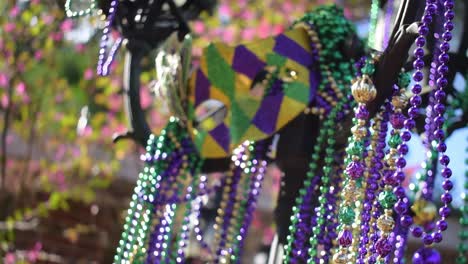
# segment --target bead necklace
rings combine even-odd
[[[365,150],[365,142],[368,132],[366,126],[369,114],[365,105],[375,99],[377,92],[370,77],[374,71],[373,64],[369,60],[361,71],[362,75],[357,78],[354,82],[351,89],[352,94],[358,105],[355,109],[355,118],[352,120],[354,125],[351,130],[352,134],[349,145],[347,149],[347,156],[345,160],[346,168],[344,173],[345,183],[342,194],[343,200],[340,206],[339,217],[340,226],[338,227],[339,231],[338,241],[339,247],[333,258],[334,263],[339,264],[344,264],[349,262],[354,256],[354,252],[352,252],[350,247],[353,241],[353,229],[352,225],[356,218],[355,207],[360,195],[358,189],[360,187],[363,174],[365,170],[365,165],[363,162],[363,157]]]
[[[95,10],[96,6],[96,0],[90,0],[89,7],[86,8],[81,10],[77,11],[72,10],[72,0],[67,0],[65,3],[65,12],[67,16],[67,17],[72,18],[80,17],[89,15]]]
[[[101,76],[107,76],[109,73],[109,68],[114,60],[115,56],[121,45],[123,41],[122,37],[117,38],[107,54],[106,50],[108,46],[110,32],[112,31],[111,27],[116,15],[117,11],[118,4],[119,0],[113,0],[111,1],[106,22],[103,30],[103,34],[101,38],[97,66],[97,74]]]
[[[335,48],[343,42],[346,34],[341,34],[334,30],[345,28],[347,32],[353,32],[352,26],[343,18],[342,11],[334,6],[326,6],[306,15],[296,23],[296,26],[304,26],[312,40],[311,46],[319,58],[321,72],[323,77],[318,90],[317,105],[311,109],[312,113],[328,113],[328,117],[320,131],[309,166],[310,170],[307,174],[303,187],[299,192],[300,196],[296,198],[296,204],[293,208],[293,214],[291,218],[290,234],[287,238],[288,242],[285,246],[284,263],[303,261],[314,262],[317,255],[317,239],[323,228],[326,217],[325,213],[328,197],[330,176],[332,172],[332,168],[334,148],[334,128],[337,117],[342,118],[349,99],[343,96],[344,86],[351,78],[350,72],[352,63],[344,61],[342,55],[334,52]],[[319,206],[312,211],[309,205],[312,203],[316,185],[321,179],[322,185],[320,189]],[[324,148],[327,156],[322,177],[317,172],[320,153]],[[328,43],[326,47],[321,45],[319,41]],[[310,216],[311,211],[316,212],[315,216]],[[342,68],[343,75],[337,68]],[[311,228],[309,222],[313,222]],[[309,241],[306,240],[309,235]]]
[[[375,48],[375,34],[378,22],[379,8],[380,1],[378,0],[372,0],[371,5],[370,12],[369,31],[367,45],[372,48]]]

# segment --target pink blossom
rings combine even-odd
[[[16,256],[12,253],[10,252],[6,254],[4,260],[5,260],[5,264],[15,264],[16,262]]]
[[[60,28],[61,30],[66,32],[71,30],[73,27],[73,21],[71,19],[68,19],[64,20],[60,26]]]
[[[21,73],[25,72],[25,68],[26,68],[25,64],[21,62],[22,63],[18,63],[17,66],[17,70]]]
[[[16,92],[21,95],[25,93],[26,91],[26,86],[24,82],[20,82],[16,87]]]
[[[256,33],[255,29],[251,28],[247,28],[243,30],[241,35],[242,39],[246,41],[250,41],[254,38]]]
[[[242,12],[241,17],[242,19],[247,20],[251,20],[255,18],[255,15],[253,11],[249,10],[244,10],[246,11]]]
[[[75,50],[79,53],[83,53],[85,50],[85,45],[81,43],[79,45],[78,43],[75,47]]]
[[[146,87],[142,87],[142,89],[140,89],[140,103],[143,109],[145,109],[149,107],[152,103],[153,99],[148,88]]]
[[[284,30],[284,29],[283,25],[275,25],[273,28],[273,35],[277,35],[283,32]]]
[[[3,95],[2,96],[1,101],[0,103],[3,108],[7,108],[8,107],[10,102],[9,97],[5,94]]]
[[[9,80],[8,76],[4,73],[0,73],[0,86],[3,87],[7,87],[8,85]]]
[[[193,29],[196,34],[202,34],[205,30],[205,26],[203,22],[199,21],[195,21],[193,24]]]
[[[18,6],[14,6],[10,11],[9,14],[11,17],[15,17],[19,14],[20,10]]]
[[[36,60],[38,60],[42,59],[43,55],[43,52],[41,50],[37,50],[36,52],[35,50],[34,56]]]
[[[219,7],[219,11],[220,15],[222,15],[230,17],[232,13],[231,7],[227,4],[221,4]]]
[[[16,26],[14,23],[10,22],[9,22],[5,24],[4,27],[5,32],[10,33],[15,30]]]
[[[235,37],[235,29],[233,27],[229,27],[225,29],[223,33],[223,37],[222,37],[224,42],[229,43],[233,42]]]
[[[120,110],[122,105],[122,100],[120,96],[116,94],[114,94],[108,97],[108,106],[110,111],[116,112]]]
[[[258,34],[260,38],[265,38],[269,36],[270,34],[270,27],[269,23],[265,20],[262,20],[260,23],[259,27],[257,28]]]
[[[63,36],[62,37],[62,33],[58,32],[54,33],[52,33],[51,36],[54,41],[61,41]]]
[[[90,80],[92,79],[94,75],[94,71],[90,68],[87,68],[84,73],[84,79],[86,80]]]

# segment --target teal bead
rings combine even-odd
[[[466,264],[467,262],[467,257],[465,256],[458,256],[456,259],[456,264]]]
[[[390,209],[394,206],[397,201],[397,197],[395,195],[392,191],[384,191],[379,194],[378,200],[381,206],[385,209]]]
[[[375,67],[373,63],[367,62],[364,67],[363,67],[361,71],[362,71],[363,74],[371,76],[372,75],[375,73]]]
[[[468,244],[464,244],[462,243],[458,245],[458,251],[462,253],[464,253],[468,251]]]
[[[398,80],[398,85],[401,89],[402,88],[408,87],[411,81],[411,77],[409,73],[400,73]]]
[[[355,214],[354,209],[348,206],[344,206],[346,207],[341,208],[339,214],[339,218],[342,223],[347,225],[351,225],[354,221],[355,217]]]
[[[468,238],[468,230],[464,230],[459,233],[459,238],[462,240],[467,240]]]
[[[349,155],[354,155],[358,156],[362,154],[364,150],[364,147],[362,143],[360,142],[352,142],[346,150]]]

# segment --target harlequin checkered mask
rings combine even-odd
[[[193,72],[188,83],[188,126],[202,157],[207,158],[220,158],[229,156],[232,149],[246,140],[260,140],[268,137],[276,132],[302,112],[312,101],[319,82],[319,71],[312,68],[317,64],[311,50],[311,41],[304,27],[298,27],[279,35],[252,43],[231,47],[221,43],[211,44],[203,50],[199,68]]]

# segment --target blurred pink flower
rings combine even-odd
[[[18,63],[17,66],[17,70],[21,73],[23,73],[25,70],[25,64],[23,63]]]
[[[11,17],[15,17],[19,14],[20,10],[18,6],[14,6],[10,11],[9,14]]]
[[[250,41],[254,38],[256,33],[255,29],[251,28],[247,28],[243,30],[241,36],[242,40],[246,41]]]
[[[277,35],[283,32],[284,30],[284,26],[282,25],[275,25],[273,28],[273,35]]]
[[[43,55],[43,52],[40,50],[36,50],[34,56],[36,60],[38,60],[42,59]]]
[[[253,11],[249,10],[244,10],[246,11],[242,12],[241,17],[242,19],[247,20],[251,20],[255,18],[255,15]]]
[[[270,34],[270,25],[264,18],[260,23],[260,24],[257,29],[258,34],[260,38],[265,38],[269,36]]]
[[[150,92],[148,87],[142,87],[140,90],[140,103],[143,109],[145,109],[149,107],[152,103],[153,99]]]
[[[219,7],[219,11],[220,15],[222,15],[230,17],[232,13],[231,7],[227,4],[221,4]]]
[[[15,24],[11,22],[7,22],[4,26],[4,28],[5,32],[10,33],[16,28],[16,25]]]
[[[75,47],[75,50],[79,53],[81,53],[85,51],[86,46],[84,44],[80,43],[81,44],[77,44]]]
[[[26,91],[26,86],[24,82],[20,82],[16,87],[16,92],[21,95],[25,93]]]
[[[235,28],[231,27],[229,27],[224,30],[222,40],[227,43],[230,43],[234,41],[235,35]]]
[[[28,250],[27,257],[28,261],[32,262],[36,262],[39,256],[39,254],[42,248],[42,243],[38,242],[36,242],[33,248],[29,251]]]
[[[5,94],[3,95],[2,96],[1,101],[0,103],[3,108],[7,108],[9,105],[10,101],[7,95]]]
[[[93,69],[89,68],[87,68],[84,73],[84,79],[87,80],[91,80],[93,78],[94,74],[94,73]]]
[[[52,33],[51,36],[54,41],[61,41],[63,36],[61,32],[54,32],[56,33]]]
[[[71,19],[68,19],[64,20],[60,26],[60,28],[61,30],[66,32],[71,30],[73,27],[73,21]]]
[[[5,264],[15,264],[16,262],[16,258],[14,254],[10,252],[6,254],[4,260],[5,260]]]
[[[199,21],[195,21],[193,24],[193,29],[194,33],[198,34],[202,34],[205,30],[205,26],[203,22]]]
[[[7,87],[8,85],[9,80],[8,76],[4,73],[0,73],[0,86],[3,87]]]
[[[108,97],[108,106],[110,111],[116,112],[120,110],[122,105],[122,100],[121,96],[120,96],[116,94],[113,94]]]

